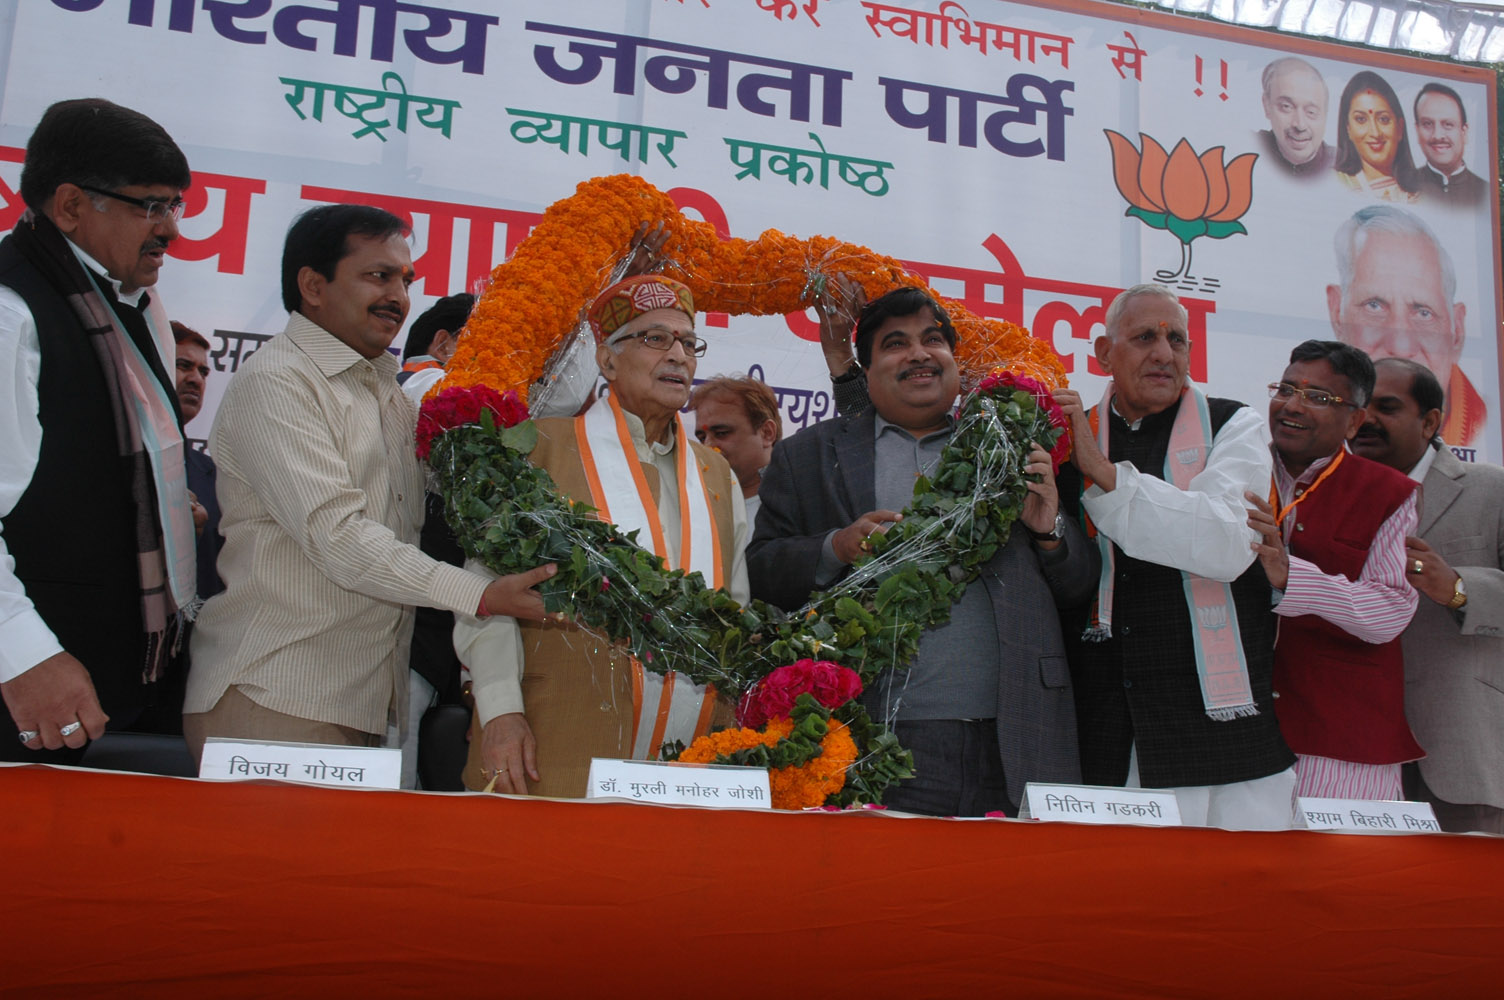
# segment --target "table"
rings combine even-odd
[[[22,765],[0,768],[0,853],[9,869],[0,901],[0,994],[8,996],[373,996],[699,996],[833,995],[1077,997],[1497,996],[1504,966],[1504,837],[1264,833],[909,818],[872,812],[787,814],[431,793],[344,790],[264,782],[225,783]]]

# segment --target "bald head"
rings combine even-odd
[[[1292,165],[1297,166],[1310,162],[1320,153],[1324,138],[1329,97],[1329,91],[1319,72],[1308,63],[1294,57],[1275,60],[1264,69],[1262,103],[1280,156]]]

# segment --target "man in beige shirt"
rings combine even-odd
[[[366,206],[331,205],[307,211],[289,230],[283,254],[282,300],[291,314],[286,329],[241,366],[216,415],[209,445],[217,463],[224,544],[218,566],[227,589],[204,605],[194,632],[184,719],[185,736],[197,757],[207,737],[376,746],[391,720],[402,718],[413,604],[443,607],[465,618],[493,614],[542,619],[543,603],[532,587],[556,572],[552,565],[496,580],[433,560],[416,546],[424,511],[422,474],[414,450],[415,408],[394,380],[399,363],[387,350],[406,318],[413,271],[405,224],[387,212]]]
[[[529,460],[549,472],[562,494],[586,503],[624,532],[637,531],[637,544],[658,554],[669,568],[701,572],[707,586],[721,587],[743,604],[750,597],[744,551],[747,522],[742,491],[724,458],[687,436],[678,412],[688,400],[698,357],[707,343],[695,335],[693,299],[687,287],[658,275],[639,275],[613,285],[597,298],[589,317],[598,341],[596,360],[611,392],[575,419],[538,419],[539,441]],[[472,673],[476,711],[465,784],[507,793],[583,797],[591,758],[655,758],[662,743],[705,733],[719,704],[714,694],[681,678],[667,681],[611,645],[565,624],[522,625],[501,616],[483,623],[461,616],[455,627],[455,648]]]

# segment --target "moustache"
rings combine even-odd
[[[1376,424],[1363,424],[1355,435],[1356,439],[1375,440],[1384,442],[1388,442],[1388,434],[1382,427]]]
[[[141,249],[143,254],[159,251],[166,251],[169,245],[169,240],[159,237],[153,237],[144,243]]]
[[[932,375],[939,376],[941,371],[938,365],[921,363],[910,367],[899,373],[898,380],[901,381],[917,375]]]

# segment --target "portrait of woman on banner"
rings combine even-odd
[[[1367,192],[1381,201],[1410,203],[1419,199],[1419,183],[1408,141],[1403,109],[1392,87],[1375,72],[1363,70],[1354,75],[1341,94],[1339,126],[1337,130],[1337,154],[1334,166],[1339,180],[1350,190]]]

